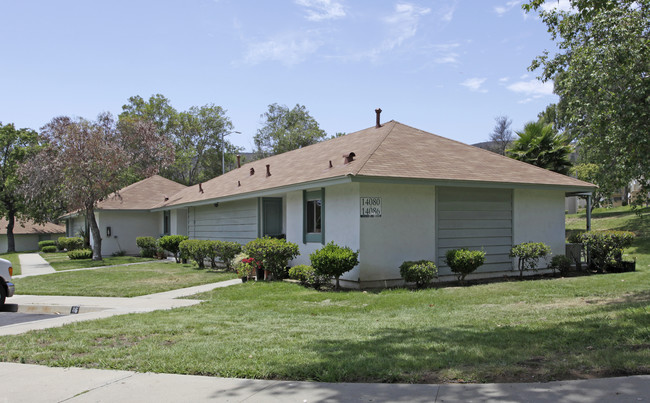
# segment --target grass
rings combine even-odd
[[[0,258],[2,258],[8,260],[12,263],[13,270],[13,274],[14,276],[22,274],[21,273],[21,267],[20,263],[19,256],[20,253],[3,253],[5,254],[0,254]]]
[[[320,292],[285,283],[249,283],[217,290],[197,296],[208,301],[197,306],[172,310],[122,316],[0,338],[0,360],[62,366],[74,366],[231,377],[349,382],[526,382],[650,373],[650,269],[646,250],[649,239],[647,217],[595,213],[594,228],[623,227],[637,231],[639,236],[629,251],[638,257],[637,272],[527,281],[513,281],[473,286],[411,291],[403,289],[368,292]]]
[[[88,268],[106,266],[149,261],[154,259],[129,256],[105,257],[100,261],[95,261],[88,259],[70,260],[66,253],[44,253],[40,252],[41,256],[57,271],[84,268]]]
[[[20,294],[45,295],[62,295],[112,297],[133,297],[210,283],[236,278],[234,273],[194,269],[191,264],[178,264],[155,261],[150,263],[97,269],[84,271],[62,272],[45,275],[15,279],[16,290]]]

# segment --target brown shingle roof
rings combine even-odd
[[[157,207],[187,204],[295,185],[348,176],[360,177],[421,179],[440,181],[462,181],[470,183],[489,183],[509,185],[519,184],[543,186],[557,186],[571,191],[594,189],[595,185],[566,176],[408,126],[395,121],[390,121],[379,128],[373,127],[306,147],[246,164],[239,168],[201,184],[185,188]],[[355,154],[355,160],[345,165],[343,155],[351,152]],[[266,164],[270,167],[270,176],[266,175]],[[250,168],[255,170],[254,175],[250,175]]]
[[[159,204],[164,202],[166,197],[171,196],[185,188],[186,186],[165,178],[159,175],[155,175],[148,178],[132,184],[122,189],[116,194],[111,195],[97,204],[97,210],[148,210]]]
[[[37,224],[30,220],[20,220],[16,219],[13,232],[15,235],[32,234],[65,234],[65,226],[51,223],[41,224]],[[7,228],[8,221],[4,218],[0,218],[0,235],[7,235]]]

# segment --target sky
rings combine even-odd
[[[53,118],[62,115],[92,119],[104,111],[118,115],[131,96],[164,95],[178,111],[208,104],[223,106],[238,133],[229,134],[229,141],[251,152],[254,134],[264,124],[261,116],[272,102],[287,106],[304,105],[328,135],[354,132],[375,125],[375,108],[382,108],[382,121],[394,120],[429,132],[470,144],[488,140],[497,116],[505,115],[512,119],[512,130],[520,130],[549,104],[557,102],[551,83],[542,83],[535,78],[541,73],[527,71],[531,61],[545,50],[557,50],[541,20],[534,14],[525,15],[518,0],[423,0],[405,1],[383,0],[122,0],[100,1],[76,0],[0,0],[0,122],[37,130]],[[553,0],[549,6],[567,8],[567,0]]]

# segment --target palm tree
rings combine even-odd
[[[572,164],[569,160],[569,156],[573,150],[567,138],[555,131],[552,124],[545,124],[542,122],[529,122],[524,126],[524,130],[516,133],[519,137],[507,151],[507,155],[512,158],[543,168],[567,175]]]

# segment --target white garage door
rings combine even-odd
[[[439,271],[440,275],[451,274],[449,267],[445,263],[445,255],[448,250],[463,248],[474,250],[484,250],[486,254],[486,263],[477,270],[477,272],[487,272],[512,270],[512,259],[508,256],[512,243],[512,190],[493,189],[437,187],[437,252]]]

